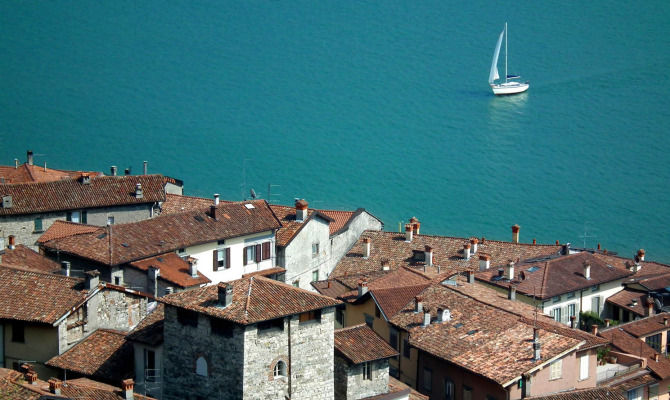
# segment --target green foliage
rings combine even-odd
[[[580,329],[581,329],[590,333],[592,325],[596,325],[601,326],[605,324],[604,320],[600,318],[600,317],[597,313],[590,311],[585,312],[580,312]]]

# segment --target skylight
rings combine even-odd
[[[541,268],[537,266],[533,266],[526,271],[530,272],[531,272],[531,273],[536,271],[540,269]]]
[[[248,209],[253,209],[255,208],[253,204],[249,203],[245,204],[245,207]]]

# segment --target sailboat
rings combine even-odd
[[[505,27],[498,39],[494,53],[489,78],[489,84],[492,90],[495,95],[503,95],[521,93],[529,89],[529,82],[520,82],[515,79],[520,79],[520,76],[507,74],[507,57],[508,53],[507,46],[507,23],[505,23]],[[497,65],[503,37],[505,38],[505,81],[500,80]]]

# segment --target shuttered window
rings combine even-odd
[[[262,244],[262,260],[266,260],[271,258],[271,241],[270,243],[269,241]]]
[[[255,262],[257,262],[257,263],[261,261],[261,253],[262,249],[260,244],[257,244],[255,247]]]

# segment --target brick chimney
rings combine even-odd
[[[34,151],[28,150],[27,153],[27,162],[30,166],[34,165],[33,152]]]
[[[133,400],[134,398],[134,383],[133,379],[126,379],[122,381],[122,390],[124,394],[124,400]]]
[[[429,266],[433,266],[433,250],[431,246],[426,245],[424,254],[425,256],[425,265]]]
[[[479,240],[476,238],[474,238],[470,240],[472,254],[476,254],[478,250],[478,246]]]
[[[220,195],[217,193],[215,193],[213,197],[214,197],[214,206],[218,206],[220,202]]]
[[[652,297],[650,296],[649,295],[646,299],[646,303],[645,316],[653,316],[654,314],[654,301]]]
[[[505,278],[509,280],[513,280],[514,278],[514,263],[515,262],[511,261],[505,266]]]
[[[639,249],[637,253],[637,257],[641,263],[641,261],[644,261],[645,257],[645,250],[643,249]]]
[[[36,372],[31,370],[25,374],[26,381],[32,385],[37,385],[38,375]]]
[[[110,172],[111,176],[117,176],[117,166],[114,166],[114,165],[110,167]]]
[[[307,218],[308,210],[308,203],[303,199],[298,199],[300,200],[296,200],[295,204],[296,212],[296,222],[305,222],[303,221]]]
[[[226,307],[232,303],[233,289],[233,285],[229,282],[226,287],[222,287],[221,284],[218,287],[218,302],[221,307]]]
[[[61,395],[62,381],[59,380],[55,378],[52,378],[48,380],[50,393],[54,394],[55,395]]]
[[[537,243],[536,239],[534,238],[533,237],[532,244],[534,245],[538,244]]]
[[[415,217],[411,217],[409,221],[412,227],[414,234],[419,235],[420,233],[420,224],[419,220]]]
[[[99,278],[100,272],[97,270],[91,270],[85,272],[85,288],[89,291],[90,291],[96,288],[99,284]]]
[[[469,243],[467,243],[463,245],[463,256],[465,260],[469,260],[470,258],[470,254],[471,244]]]
[[[486,254],[480,254],[479,257],[479,270],[481,271],[488,270],[490,267],[490,255]]]
[[[423,300],[421,296],[416,296],[415,299],[415,308],[414,312],[417,313],[421,313],[423,310]]]
[[[368,285],[367,281],[363,280],[359,280],[358,285],[358,297],[360,297],[364,295],[368,292]]]
[[[11,250],[15,249],[15,236],[13,235],[9,235],[8,238],[8,248]]]
[[[515,243],[519,243],[519,236],[520,226],[517,224],[516,224],[511,227],[513,235],[513,242]]]
[[[411,224],[406,224],[405,227],[405,241],[408,242],[412,242],[413,236],[413,229]]]
[[[365,237],[364,239],[363,237],[364,254],[363,259],[364,257],[366,259],[370,257],[371,249],[371,239],[367,237]]]
[[[583,274],[586,279],[589,280],[591,279],[590,270],[591,272],[591,264],[587,261],[586,260],[583,264]]]
[[[143,192],[141,183],[137,183],[135,187],[135,197],[138,198],[143,198]]]

